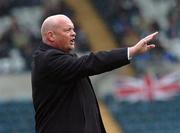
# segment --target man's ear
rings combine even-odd
[[[53,42],[55,39],[55,35],[52,31],[48,31],[50,32],[47,32],[47,37],[49,41]]]

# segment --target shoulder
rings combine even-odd
[[[63,51],[50,47],[43,47],[41,46],[39,47],[35,50],[33,54],[33,58],[41,57],[48,58],[49,57],[59,55],[57,56],[62,55],[66,55]]]

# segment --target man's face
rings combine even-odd
[[[76,33],[74,31],[74,26],[71,20],[70,19],[66,19],[58,23],[58,25],[56,29],[54,30],[55,40],[54,40],[57,47],[65,52],[69,52],[75,48],[75,39]]]

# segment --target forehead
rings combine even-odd
[[[64,19],[60,19],[58,23],[60,27],[64,28],[67,27],[74,27],[74,25],[72,21],[68,18],[62,18]]]

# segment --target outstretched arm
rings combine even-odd
[[[148,51],[153,48],[155,48],[155,45],[153,44],[149,44],[150,41],[154,40],[158,33],[159,32],[154,32],[156,33],[153,33],[140,40],[137,44],[131,47],[129,47],[129,55],[130,57],[134,57],[136,55],[144,53]]]

